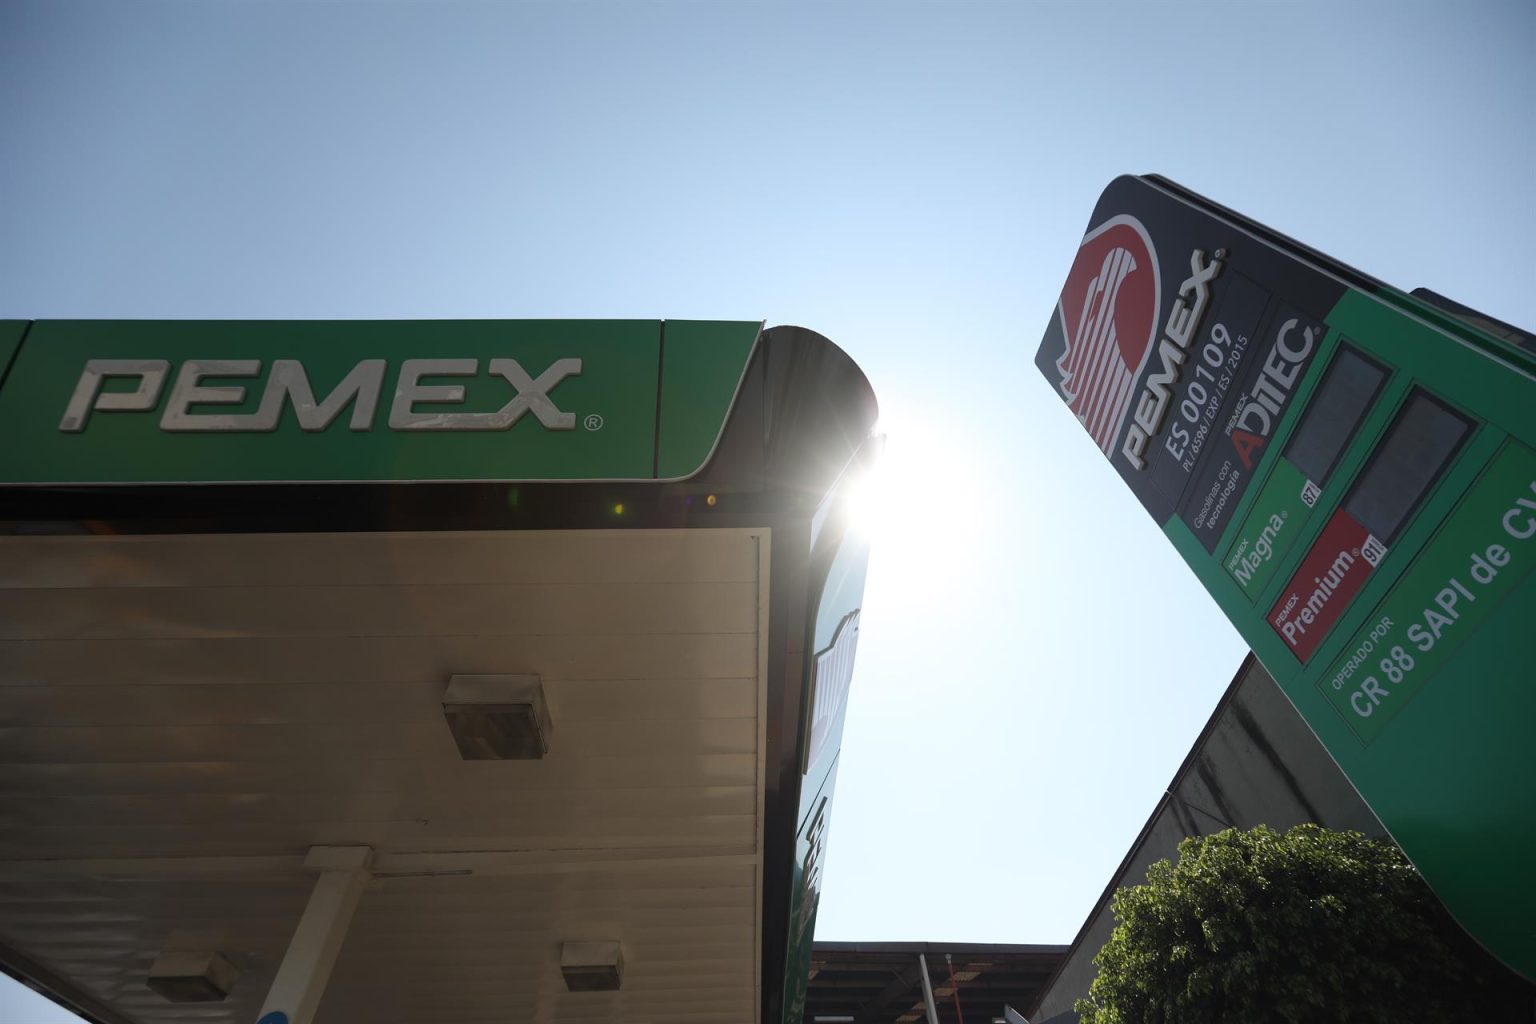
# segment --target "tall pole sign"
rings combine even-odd
[[[1245,638],[1367,802],[1462,925],[1508,965],[1536,979],[1536,892],[1525,880],[1536,855],[1536,628],[1536,339],[1513,329],[1504,332],[1397,291],[1159,177],[1119,177],[1101,195],[1035,360],[1038,368]]]

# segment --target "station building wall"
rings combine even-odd
[[[1249,654],[1144,827],[1086,921],[1028,1019],[1035,1024],[1071,1024],[1078,1019],[1072,1004],[1087,993],[1097,972],[1092,959],[1111,935],[1115,923],[1109,900],[1118,887],[1145,883],[1147,868],[1160,859],[1176,859],[1178,843],[1187,836],[1211,834],[1232,827],[1247,829],[1263,824],[1280,831],[1305,822],[1382,837],[1385,830],[1257,659]]]

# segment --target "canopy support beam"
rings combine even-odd
[[[360,847],[311,847],[304,866],[319,873],[307,905],[291,939],[258,1017],[258,1024],[311,1024],[364,888],[371,877],[372,848]]]

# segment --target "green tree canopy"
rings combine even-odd
[[[1118,927],[1094,960],[1100,970],[1088,997],[1075,1004],[1083,1024],[1202,1024],[1206,1022],[1419,1022],[1532,1020],[1530,995],[1486,958],[1447,915],[1420,876],[1393,844],[1303,824],[1282,835],[1266,827],[1188,838],[1180,844],[1177,866],[1163,860],[1149,868],[1147,884],[1119,889],[1112,903]]]

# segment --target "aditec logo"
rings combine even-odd
[[[1061,373],[1060,385],[1070,408],[1101,449],[1108,454],[1131,403],[1134,382],[1156,342],[1160,294],[1158,265],[1151,239],[1140,221],[1128,215],[1118,215],[1093,230],[1083,240],[1058,302],[1066,349],[1055,364]]]

